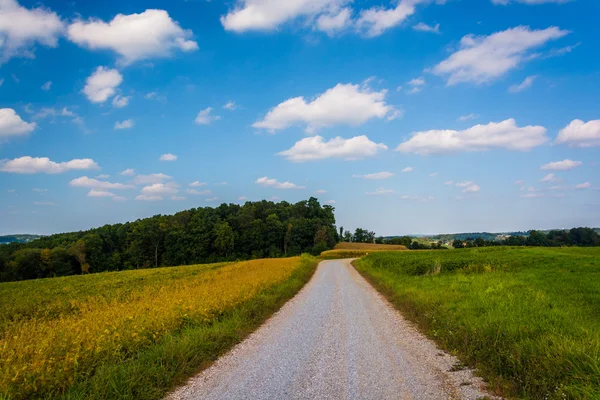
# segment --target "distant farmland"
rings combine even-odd
[[[402,251],[407,250],[406,246],[401,245],[379,244],[366,243],[346,242],[339,242],[333,250],[325,251],[321,253],[321,257],[326,259],[349,258],[361,257],[370,253],[380,251]]]

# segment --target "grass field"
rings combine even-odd
[[[171,388],[210,363],[246,336],[296,293],[309,279],[316,267],[316,259],[308,256],[287,259],[269,259],[227,264],[203,265],[98,274],[0,284],[0,398],[28,399],[53,397],[72,399],[88,398],[159,399]]]
[[[458,355],[464,363],[475,367],[497,393],[511,397],[538,399],[600,399],[600,248],[486,248],[445,251],[427,251],[384,253],[375,253],[355,262],[356,268],[387,296],[407,317],[415,322],[444,348]]]
[[[376,251],[396,251],[407,250],[406,246],[400,245],[374,244],[368,243],[341,242],[336,245],[334,249],[322,252],[320,255],[321,258],[326,259],[355,258],[364,256]]]

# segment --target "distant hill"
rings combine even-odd
[[[457,233],[449,234],[423,235],[409,235],[417,238],[421,241],[428,242],[435,242],[440,241],[446,243],[455,240],[460,240],[464,241],[468,239],[474,239],[481,238],[487,241],[501,240],[510,236],[529,236],[528,231],[515,231],[513,232],[495,232],[497,233],[483,232]],[[600,234],[600,228],[591,228],[595,231]],[[389,236],[385,239],[390,239],[399,236]],[[552,230],[544,230],[541,232],[547,233]],[[554,229],[557,230],[564,230],[562,229]]]
[[[43,236],[39,235],[21,234],[18,234],[14,235],[10,235],[0,236],[0,244],[17,243],[27,243],[40,238]]]

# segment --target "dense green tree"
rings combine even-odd
[[[229,257],[234,248],[234,233],[230,225],[226,222],[221,222],[215,225],[215,234],[214,246],[220,256]]]

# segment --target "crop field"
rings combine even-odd
[[[497,393],[510,397],[538,399],[600,399],[600,248],[485,248],[444,251],[424,251],[385,253],[374,253],[354,263],[357,269],[379,289],[410,319],[441,346],[459,356],[463,363],[475,367]]]
[[[364,256],[377,251],[398,251],[407,250],[406,246],[400,245],[379,244],[346,242],[341,242],[336,245],[334,249],[325,251],[320,254],[320,258],[327,259],[356,258]]]
[[[160,398],[171,388],[210,363],[246,336],[299,290],[316,269],[316,259],[308,256],[283,259],[266,259],[235,263],[190,266],[107,273],[0,284],[0,397],[21,399],[55,397],[70,398],[118,398],[147,399]]]

